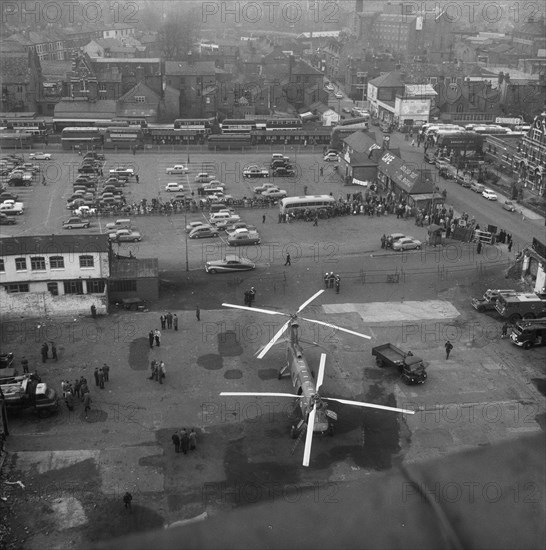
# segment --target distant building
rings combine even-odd
[[[404,93],[405,86],[401,78],[401,73],[394,71],[382,75],[368,82],[367,98],[369,102],[371,114],[374,116],[389,123],[394,121],[394,113],[395,101],[397,94]]]
[[[546,196],[546,111],[541,114],[536,116],[527,135],[523,137],[519,151],[515,154],[515,161],[521,183],[525,187],[542,197]]]
[[[111,38],[103,39],[95,39],[90,41],[89,43],[82,47],[82,51],[90,56],[90,58],[133,58],[137,53],[137,48],[133,47],[128,47],[119,40]]]
[[[0,239],[0,304],[4,318],[15,317],[42,317],[56,315],[64,315],[89,314],[91,305],[95,305],[98,312],[106,313],[108,304],[106,283],[110,274],[109,261],[110,248],[107,234],[95,235],[30,236],[8,237]]]
[[[136,28],[134,25],[123,23],[115,23],[112,25],[105,26],[102,30],[102,38],[106,39],[110,38],[122,40],[128,37],[135,37]]]
[[[528,57],[533,58],[539,56],[539,50],[546,51],[546,23],[544,15],[538,18],[531,16],[524,22],[514,29],[512,36],[512,42],[515,49],[522,57]]]
[[[25,111],[37,111],[40,89],[39,61],[36,52],[32,49],[26,50],[20,45],[12,43],[9,47],[2,47],[0,59],[0,79],[1,87],[0,112]]]
[[[40,60],[47,60],[51,61],[60,60],[64,60],[66,56],[64,40],[64,36],[60,33],[52,30],[46,32],[24,31],[20,33],[13,34],[6,39],[9,41],[14,41],[20,43],[26,50],[35,52]]]
[[[143,119],[150,123],[156,123],[158,120],[158,115],[160,107],[160,96],[142,82],[139,82],[136,86],[118,99],[116,106],[116,113],[117,117]]]

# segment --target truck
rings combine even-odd
[[[482,298],[472,298],[472,306],[479,312],[483,312],[488,311],[495,310],[495,306],[498,298],[500,294],[516,294],[517,291],[510,289],[487,289],[484,294]]]
[[[525,349],[529,349],[534,346],[546,345],[546,318],[540,319],[517,321],[511,332],[510,337],[511,342],[516,345]]]
[[[546,295],[541,295],[534,293],[517,292],[512,294],[500,294],[495,305],[495,309],[503,318],[508,319],[511,324],[521,319],[534,319],[546,317]]]
[[[0,212],[8,216],[21,215],[24,213],[24,203],[20,202],[17,202],[13,200],[5,200],[0,206]]]
[[[13,377],[13,382],[0,385],[0,397],[4,402],[8,410],[17,411],[21,411],[25,409],[32,409],[41,417],[45,417],[59,410],[59,400],[56,391],[45,383],[43,383],[34,375],[23,375]]]
[[[382,345],[372,348],[372,356],[376,356],[376,364],[380,367],[397,367],[400,373],[402,380],[408,385],[420,384],[424,383],[427,378],[426,368],[421,357],[413,355],[411,351],[405,352],[391,343],[387,343]]]

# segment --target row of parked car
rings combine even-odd
[[[40,170],[39,166],[25,161],[23,157],[19,155],[8,155],[0,158],[0,173],[3,182],[7,182],[7,186],[30,186]],[[3,184],[0,189],[0,225],[12,225],[16,224],[16,216],[24,214],[24,203],[19,200],[19,196],[12,191],[8,191]]]

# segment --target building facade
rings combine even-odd
[[[516,165],[521,184],[526,188],[540,196],[546,196],[546,111],[541,114],[536,116],[527,135],[523,137],[520,147],[515,156]]]
[[[109,276],[109,258],[110,250],[107,235],[68,235],[32,236],[8,237],[0,239],[0,304],[4,317],[19,317],[23,315],[31,317],[58,315],[89,314],[91,305],[95,305],[98,312],[106,312],[108,302],[107,297],[107,280]]]

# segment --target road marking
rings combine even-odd
[[[460,316],[460,312],[450,303],[446,301],[436,300],[426,300],[424,301],[384,302],[333,304],[326,304],[322,306],[325,313],[333,314],[350,313],[357,313],[365,323],[375,323],[405,321],[415,321],[431,319],[450,319]]]

